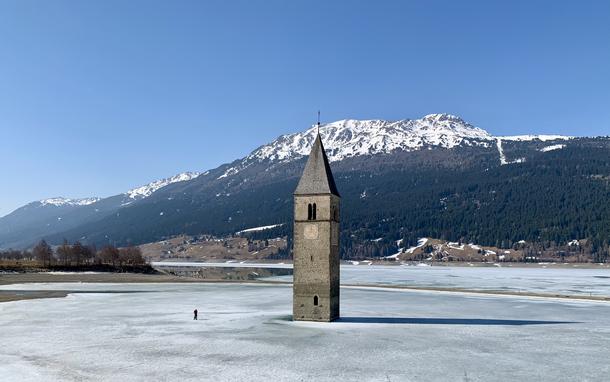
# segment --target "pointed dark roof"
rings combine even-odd
[[[336,186],[322,142],[319,132],[313,144],[311,152],[308,159],[302,176],[294,193],[296,195],[319,194],[332,194],[340,196]]]

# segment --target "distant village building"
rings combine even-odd
[[[294,193],[294,238],[293,247],[294,269],[293,300],[293,320],[312,321],[332,321],[339,318],[340,307],[339,232],[339,218],[340,196],[335,184],[319,133],[314,143],[302,176]]]

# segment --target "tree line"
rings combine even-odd
[[[55,248],[48,244],[45,240],[41,240],[32,250],[14,250],[0,251],[0,260],[18,260],[33,261],[37,262],[38,266],[45,268],[53,267],[78,268],[89,266],[109,265],[113,267],[134,266],[144,265],[146,262],[141,252],[140,248],[132,246],[123,248],[117,248],[111,245],[105,246],[98,250],[92,245],[84,245],[78,241],[71,244],[66,240],[60,245]]]

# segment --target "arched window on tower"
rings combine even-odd
[[[314,296],[313,303],[314,301],[314,306],[318,306],[319,300],[318,296],[316,296],[318,295]]]
[[[308,215],[307,220],[312,220],[313,213],[312,212],[312,204],[308,204]]]
[[[312,220],[316,220],[316,203],[313,203],[312,214]]]

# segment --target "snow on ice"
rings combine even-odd
[[[159,380],[199,381],[335,381],[339,380],[360,381],[534,380],[538,381],[605,380],[610,370],[607,360],[607,348],[610,307],[608,303],[460,293],[398,290],[380,287],[342,287],[342,319],[334,323],[291,322],[292,290],[291,285],[186,283],[182,284],[42,284],[10,287],[64,290],[73,290],[69,297],[0,303],[0,375],[3,381],[136,381]],[[429,272],[435,267],[410,267],[415,272]],[[199,321],[192,320],[193,308],[199,309]],[[376,267],[359,267],[374,274]]]

